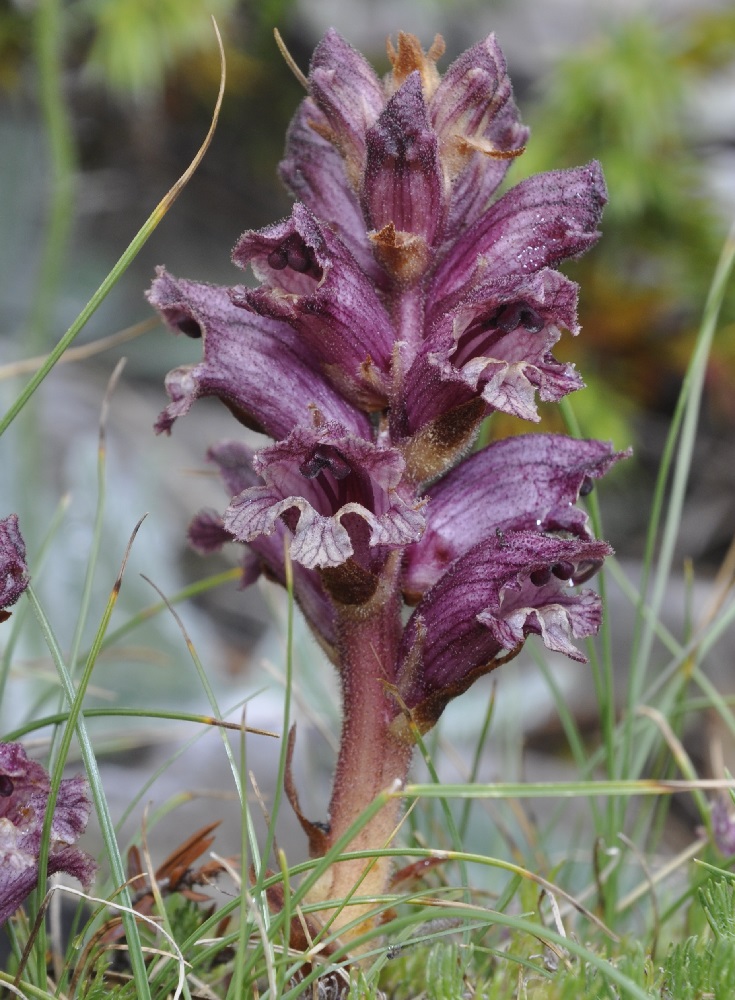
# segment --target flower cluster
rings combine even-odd
[[[43,828],[50,790],[49,776],[42,765],[28,758],[22,746],[17,743],[0,743],[0,926],[12,915],[38,884],[38,862]],[[75,777],[61,782],[50,830],[50,840],[47,873],[51,875],[62,872],[72,876],[88,888],[97,870],[92,859],[81,850],[73,846],[85,829],[90,813],[90,803],[86,779]]]
[[[296,599],[317,638],[340,672],[344,704],[343,733],[328,824],[303,822],[315,854],[341,836],[377,792],[408,771],[415,734],[433,727],[448,701],[516,652],[531,633],[548,647],[583,662],[576,641],[598,631],[602,608],[595,592],[575,589],[597,571],[610,548],[594,538],[576,502],[619,457],[608,444],[540,433],[500,440],[466,458],[484,420],[496,411],[537,422],[537,401],[556,401],[583,385],[575,369],[550,353],[564,330],[577,334],[577,287],[556,268],[594,244],[606,193],[599,164],[534,176],[496,197],[510,162],[523,152],[528,132],[519,121],[503,56],[493,36],[467,50],[440,76],[435,65],[444,47],[438,37],[426,54],[412,35],[402,34],[388,52],[393,69],[384,80],[335,31],[329,31],[313,54],[305,97],[290,127],[280,175],[296,199],[289,219],[243,235],[232,252],[235,265],[251,269],[259,286],[226,288],[175,278],[161,268],[148,296],[172,330],[203,339],[203,360],[168,373],[169,402],[156,427],[166,433],[200,396],[218,396],[241,423],[274,439],[257,452],[234,440],[210,450],[232,498],[223,516],[203,511],[189,530],[192,544],[205,553],[232,539],[247,544],[243,579],[248,584],[260,574],[284,582],[284,538],[289,538]],[[383,846],[391,828],[386,822],[369,830],[355,847]],[[334,899],[337,881],[323,888]]]

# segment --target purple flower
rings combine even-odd
[[[36,887],[38,882],[38,863],[43,825],[49,797],[50,779],[42,765],[28,758],[23,747],[17,743],[0,743],[0,926],[9,918]],[[96,864],[87,854],[73,846],[86,827],[91,808],[87,783],[81,776],[61,781],[51,826],[47,874],[51,875],[62,872],[74,877],[88,888],[96,872]]]
[[[718,849],[723,856],[729,857],[735,854],[735,818],[729,808],[725,798],[717,797],[714,802],[711,809],[711,817],[713,838]]]
[[[17,514],[12,514],[0,521],[0,621],[6,620],[11,614],[4,609],[15,604],[28,585],[30,578],[25,559],[26,555],[25,543],[20,533]]]
[[[598,631],[602,608],[595,592],[579,588],[599,569],[611,548],[594,538],[578,501],[622,455],[607,444],[552,435],[525,435],[501,440],[466,458],[483,420],[499,410],[525,421],[538,421],[537,402],[555,402],[584,385],[573,365],[556,360],[551,351],[565,332],[577,335],[577,286],[558,271],[559,264],[593,246],[607,193],[598,163],[534,176],[497,197],[508,167],[526,146],[528,130],[520,123],[503,57],[493,35],[464,52],[441,77],[435,64],[445,49],[439,37],[425,54],[416,38],[402,33],[388,51],[393,70],[381,81],[361,55],[331,29],[314,52],[305,97],[290,127],[280,174],[296,200],[289,217],[261,230],[245,232],[233,250],[233,263],[252,272],[258,287],[217,288],[159,273],[148,296],[171,328],[204,338],[203,362],[170,373],[166,383],[171,400],[156,427],[166,432],[200,395],[218,395],[241,422],[273,439],[257,451],[232,441],[210,450],[231,499],[224,513],[201,512],[191,525],[190,540],[203,553],[232,540],[244,545],[243,585],[260,575],[285,583],[284,540],[290,539],[295,597],[318,640],[340,673],[345,717],[328,825],[305,820],[289,776],[286,789],[316,853],[329,849],[379,791],[408,772],[415,732],[431,729],[450,700],[515,654],[532,634],[549,648],[584,663],[578,641]],[[309,899],[338,898],[351,890],[363,867],[344,863],[332,867]],[[351,846],[356,850],[387,843],[397,820],[390,807],[373,819]],[[380,862],[360,885],[367,894],[384,891],[388,868]],[[337,916],[335,928],[356,915]]]

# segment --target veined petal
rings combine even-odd
[[[313,429],[297,428],[288,439],[258,453],[254,464],[265,485],[247,489],[232,501],[225,515],[225,526],[238,539],[249,542],[262,534],[270,535],[283,519],[293,533],[291,556],[307,568],[339,566],[354,554],[369,562],[370,547],[399,547],[416,540],[423,530],[424,518],[417,505],[404,501],[398,491],[403,471],[403,459],[394,449],[379,449],[368,441],[348,435],[343,428],[334,423]],[[362,523],[369,529],[369,537],[364,540]]]
[[[345,169],[352,186],[357,189],[365,164],[365,132],[375,122],[385,103],[385,96],[383,86],[369,63],[333,29],[329,29],[315,50],[310,64],[309,77],[310,95],[322,112],[328,123],[328,130],[323,134],[340,152],[345,162]]]
[[[329,419],[338,419],[357,433],[364,433],[367,427],[366,418],[346,402],[319,371],[317,360],[290,326],[265,317],[248,313],[233,305],[227,288],[175,278],[160,267],[147,297],[172,330],[203,339],[203,360],[198,364],[175,369],[167,375],[166,387],[172,401],[158,418],[155,430],[169,432],[175,420],[186,413],[197,398],[217,395],[243,424],[277,438],[285,437],[296,424],[310,419],[310,408],[315,407]]]
[[[330,226],[339,235],[367,276],[379,286],[385,283],[386,276],[374,258],[366,230],[366,226],[356,193],[347,181],[342,158],[334,146],[322,136],[327,129],[327,120],[311,98],[305,98],[288,128],[284,161],[279,164],[279,173],[283,181],[298,201],[303,202],[315,216]]]
[[[597,228],[607,196],[600,165],[595,161],[582,167],[539,174],[524,180],[497,201],[455,242],[437,269],[430,294],[432,319],[446,310],[445,299],[463,288],[468,292],[473,285],[514,275],[527,275],[547,267],[555,267],[565,259],[583,253],[598,240]]]
[[[569,532],[584,539],[590,539],[586,512],[574,506],[581,492],[586,495],[592,489],[594,481],[628,453],[615,452],[611,444],[592,440],[580,440],[557,434],[533,434],[513,437],[492,443],[468,458],[428,490],[431,499],[426,531],[419,541],[408,548],[404,557],[403,588],[414,600],[433,586],[453,562],[476,545],[500,532],[531,529],[543,532],[558,531]]]
[[[518,647],[529,634],[539,634],[547,647],[562,652],[583,663],[585,658],[572,641],[594,634],[600,626],[601,608],[599,597],[590,591],[575,593],[564,576],[584,575],[587,565],[599,565],[612,550],[603,542],[559,538],[530,531],[500,533],[471,549],[453,563],[417,607],[407,625],[399,655],[399,691],[421,729],[428,729],[437,721],[447,702],[468,688],[478,677],[496,667],[499,656]]]
[[[429,122],[419,71],[414,71],[388,102],[377,121],[366,133],[367,161],[361,192],[361,199],[368,226],[377,231],[390,224],[398,231],[422,236],[428,245],[433,244],[443,215],[443,181],[437,153],[437,137]]]
[[[366,409],[380,409],[386,405],[389,367],[395,336],[388,314],[372,284],[342,241],[303,205],[296,204],[289,219],[260,231],[244,233],[233,251],[233,262],[244,268],[249,264],[264,286],[255,290],[243,288],[233,290],[233,301],[251,312],[290,324],[320,363],[323,370],[344,395]]]
[[[9,616],[3,609],[15,604],[28,585],[30,578],[26,561],[26,548],[19,527],[17,514],[11,514],[0,521],[0,622]]]

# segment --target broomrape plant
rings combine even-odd
[[[251,269],[260,287],[219,287],[174,277],[161,267],[148,296],[172,330],[203,339],[203,360],[168,373],[169,402],[155,428],[167,433],[200,396],[218,396],[240,422],[274,440],[256,452],[235,439],[210,449],[231,499],[223,515],[202,511],[190,526],[191,543],[205,554],[232,540],[245,544],[243,582],[249,585],[261,574],[285,584],[284,542],[288,538],[295,600],[338,673],[344,702],[341,741],[327,821],[310,822],[300,810],[290,775],[286,787],[315,857],[321,857],[341,838],[380,791],[407,778],[417,736],[433,728],[449,701],[518,653],[528,635],[538,634],[546,647],[584,663],[575,641],[597,633],[601,618],[600,598],[582,585],[598,570],[611,548],[593,537],[585,513],[574,505],[622,455],[605,443],[543,433],[511,437],[469,454],[484,419],[497,411],[538,422],[537,400],[556,401],[584,385],[575,369],[550,353],[564,330],[577,335],[577,286],[555,268],[594,245],[607,192],[598,163],[534,176],[496,197],[511,161],[523,152],[528,130],[520,123],[503,57],[493,35],[463,53],[441,77],[435,64],[445,48],[439,36],[425,54],[415,36],[402,33],[388,48],[392,69],[382,82],[358,52],[330,30],[313,53],[306,96],[289,127],[281,177],[296,199],[290,217],[264,229],[243,233],[232,254],[236,266]],[[340,861],[332,865],[307,896],[307,903],[333,900],[384,893],[390,877],[389,862]],[[399,821],[401,803],[394,798],[348,844],[351,851],[383,848]],[[337,932],[371,909],[364,903],[321,913]],[[347,940],[370,928],[373,917],[343,932]]]

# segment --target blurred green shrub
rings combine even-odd
[[[603,221],[604,238],[591,254],[568,269],[582,285],[581,318],[584,328],[581,346],[591,353],[579,366],[594,391],[580,400],[585,430],[594,435],[608,432],[610,421],[631,413],[631,403],[667,413],[676,395],[717,256],[730,223],[716,202],[709,180],[713,140],[698,124],[705,86],[714,87],[719,73],[735,61],[735,8],[663,22],[637,17],[608,30],[582,50],[565,57],[541,84],[539,100],[525,115],[532,128],[532,139],[512,178],[596,158],[602,161],[611,197]],[[711,357],[710,410],[715,419],[735,422],[732,393],[725,388],[735,378],[735,350],[726,346],[734,338],[725,336]],[[722,317],[734,334],[735,306],[731,293]]]

